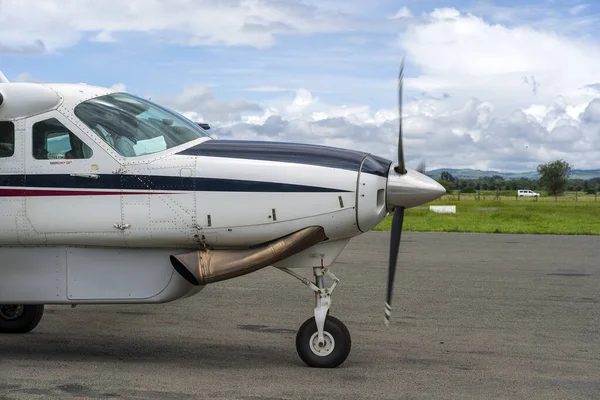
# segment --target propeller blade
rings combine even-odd
[[[403,86],[404,64],[404,60],[402,60],[399,73],[398,80],[398,98],[399,120],[399,126],[398,149],[398,165],[395,170],[398,173],[402,175],[406,173],[405,163],[403,149],[402,126],[402,94]]]
[[[388,280],[387,293],[385,307],[385,318],[384,322],[388,327],[391,314],[391,304],[396,267],[402,231],[404,215],[404,207],[396,207],[394,210],[391,229],[390,246],[388,272]]]
[[[425,174],[426,168],[426,164],[425,160],[424,160],[420,162],[416,169],[416,170],[422,174]]]
[[[392,222],[390,241],[390,245],[388,269],[388,280],[387,293],[384,312],[385,316],[384,322],[388,327],[391,314],[391,305],[396,268],[404,217],[404,207],[395,207]],[[401,63],[398,79],[398,99],[399,121],[398,154],[398,166],[395,167],[395,172],[401,175],[407,174],[404,157],[403,148],[402,125],[402,98],[404,67],[404,58]]]

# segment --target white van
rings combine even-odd
[[[541,195],[538,193],[534,192],[530,190],[518,190],[518,197],[538,197]]]

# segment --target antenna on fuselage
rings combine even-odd
[[[4,83],[10,83],[10,82],[2,72],[0,70],[0,81],[2,81]]]

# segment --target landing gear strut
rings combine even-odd
[[[44,304],[40,305],[0,305],[0,333],[26,333],[31,331],[39,324],[44,312]]]
[[[298,279],[315,292],[316,306],[314,310],[314,316],[305,321],[297,332],[296,341],[296,349],[301,359],[310,367],[331,368],[337,367],[345,361],[350,352],[351,346],[351,336],[346,326],[338,319],[328,315],[331,302],[331,294],[340,280],[326,268],[322,267],[314,267],[313,271],[315,278],[314,284],[307,279],[286,268],[279,268],[283,271]],[[330,288],[325,288],[324,279],[325,274],[334,281]]]

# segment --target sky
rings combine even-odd
[[[176,110],[195,121],[210,123],[212,133],[223,139],[268,140],[318,144],[361,150],[397,161],[398,121],[397,79],[400,63],[405,62],[402,121],[406,165],[413,168],[424,159],[428,168],[471,168],[509,172],[534,170],[538,164],[563,158],[577,169],[600,168],[600,3],[565,0],[504,1],[392,0],[217,0],[0,0],[0,70],[12,81],[49,82],[80,82],[128,91]]]

